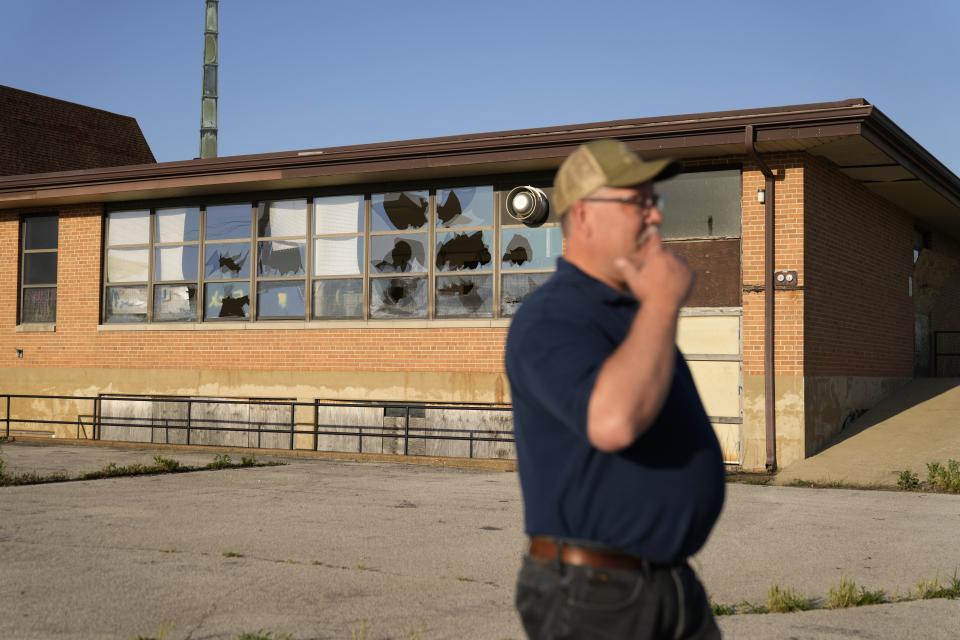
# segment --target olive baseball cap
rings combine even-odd
[[[602,187],[630,187],[654,180],[662,180],[673,176],[680,172],[680,164],[671,158],[648,161],[644,161],[620,141],[612,139],[599,139],[581,145],[564,160],[555,177],[552,204],[559,215],[564,215],[573,203]]]

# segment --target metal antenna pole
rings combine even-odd
[[[204,56],[201,109],[200,150],[200,158],[217,158],[217,135],[218,91],[217,84],[218,62],[218,0],[205,0]]]

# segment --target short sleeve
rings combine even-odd
[[[506,357],[507,373],[515,393],[522,394],[528,401],[532,401],[553,418],[579,435],[587,438],[587,414],[590,400],[600,369],[615,348],[599,328],[582,322],[553,319],[542,327],[530,324],[511,334],[508,339]]]

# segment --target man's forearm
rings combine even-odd
[[[643,303],[632,324],[626,339],[603,364],[590,398],[588,409],[588,438],[596,448],[609,452],[618,451],[630,445],[651,426],[663,405],[672,381],[674,368],[674,350],[677,322],[677,310],[671,306],[660,307]]]

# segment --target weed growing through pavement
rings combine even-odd
[[[916,599],[935,599],[939,598],[952,599],[956,599],[960,598],[960,580],[956,571],[947,585],[942,585],[938,577],[932,580],[923,580],[917,583],[915,590]]]
[[[904,490],[913,490],[919,488],[920,484],[919,478],[917,474],[909,470],[904,470],[899,473],[897,483],[898,487]]]
[[[243,558],[245,555],[238,552],[227,550],[222,553],[223,556],[227,558]]]
[[[283,634],[275,635],[271,632],[266,632],[261,630],[253,633],[247,632],[237,636],[236,640],[292,640],[292,636],[289,634]]]
[[[863,585],[858,588],[857,582],[842,576],[839,584],[836,588],[830,587],[829,592],[827,606],[832,609],[855,607],[877,604],[881,604],[887,601],[885,590],[868,591]]]
[[[736,611],[733,606],[725,605],[716,602],[711,599],[710,604],[711,609],[714,615],[717,616],[733,615]]]
[[[220,469],[229,468],[235,466],[231,458],[228,454],[217,454],[212,462],[208,463],[205,467],[212,469]]]
[[[927,463],[928,475],[928,483],[935,489],[952,493],[960,493],[960,461],[950,459],[945,466],[938,462]]]
[[[814,606],[810,599],[802,596],[797,592],[790,588],[785,588],[781,589],[778,585],[773,584],[768,591],[767,602],[767,608],[770,612],[777,613],[785,613],[795,611],[803,611],[811,609]]]

